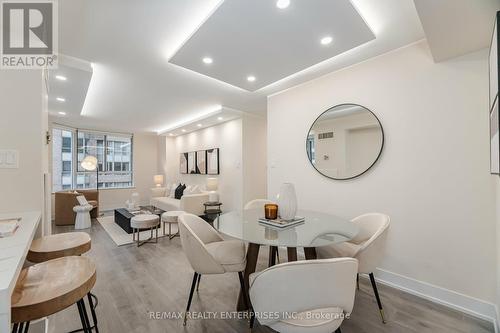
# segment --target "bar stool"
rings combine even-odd
[[[89,251],[91,248],[91,238],[86,232],[71,232],[69,233],[63,233],[46,236],[33,240],[27,256],[27,260],[34,263],[39,263],[58,258],[69,256],[78,256]]]
[[[91,238],[86,232],[69,232],[41,237],[34,240],[27,255],[27,260],[34,263],[40,263],[59,258],[71,256],[79,256],[87,252],[91,249]],[[97,333],[99,333],[97,322],[97,317],[93,300],[94,297],[96,306],[97,306],[97,297],[89,291],[87,296],[94,325],[93,327]]]
[[[13,333],[27,333],[31,321],[52,315],[76,303],[79,311],[83,332],[88,333],[92,331],[83,298],[88,295],[96,281],[96,267],[92,260],[86,257],[78,256],[71,256],[51,260],[31,266],[22,270],[11,298],[11,320],[13,324]]]

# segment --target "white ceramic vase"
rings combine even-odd
[[[287,220],[291,220],[295,218],[297,210],[297,201],[295,189],[293,183],[283,183],[280,188],[280,192],[278,196],[278,209],[279,215],[282,219]]]

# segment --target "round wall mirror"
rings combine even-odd
[[[360,176],[372,167],[378,159],[382,151],[384,143],[384,134],[382,126],[375,114],[363,106],[354,104],[343,104],[332,107],[321,114],[311,126],[306,141],[306,149],[309,161],[318,172],[327,177],[340,180],[350,179]]]

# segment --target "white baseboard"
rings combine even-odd
[[[451,308],[463,312],[472,316],[492,322],[495,328],[495,332],[498,333],[500,330],[498,326],[500,318],[497,318],[498,311],[496,305],[482,300],[424,282],[420,281],[395,273],[382,269],[379,269],[375,272],[376,280],[381,283],[431,301]]]

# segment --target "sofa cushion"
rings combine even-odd
[[[181,184],[178,185],[174,183],[171,186],[169,195],[168,196],[172,198],[175,198],[175,192],[176,188]]]
[[[166,197],[156,197],[158,198],[153,198],[151,199],[151,203],[152,205],[165,211],[180,210],[180,200],[174,199],[176,198]]]

